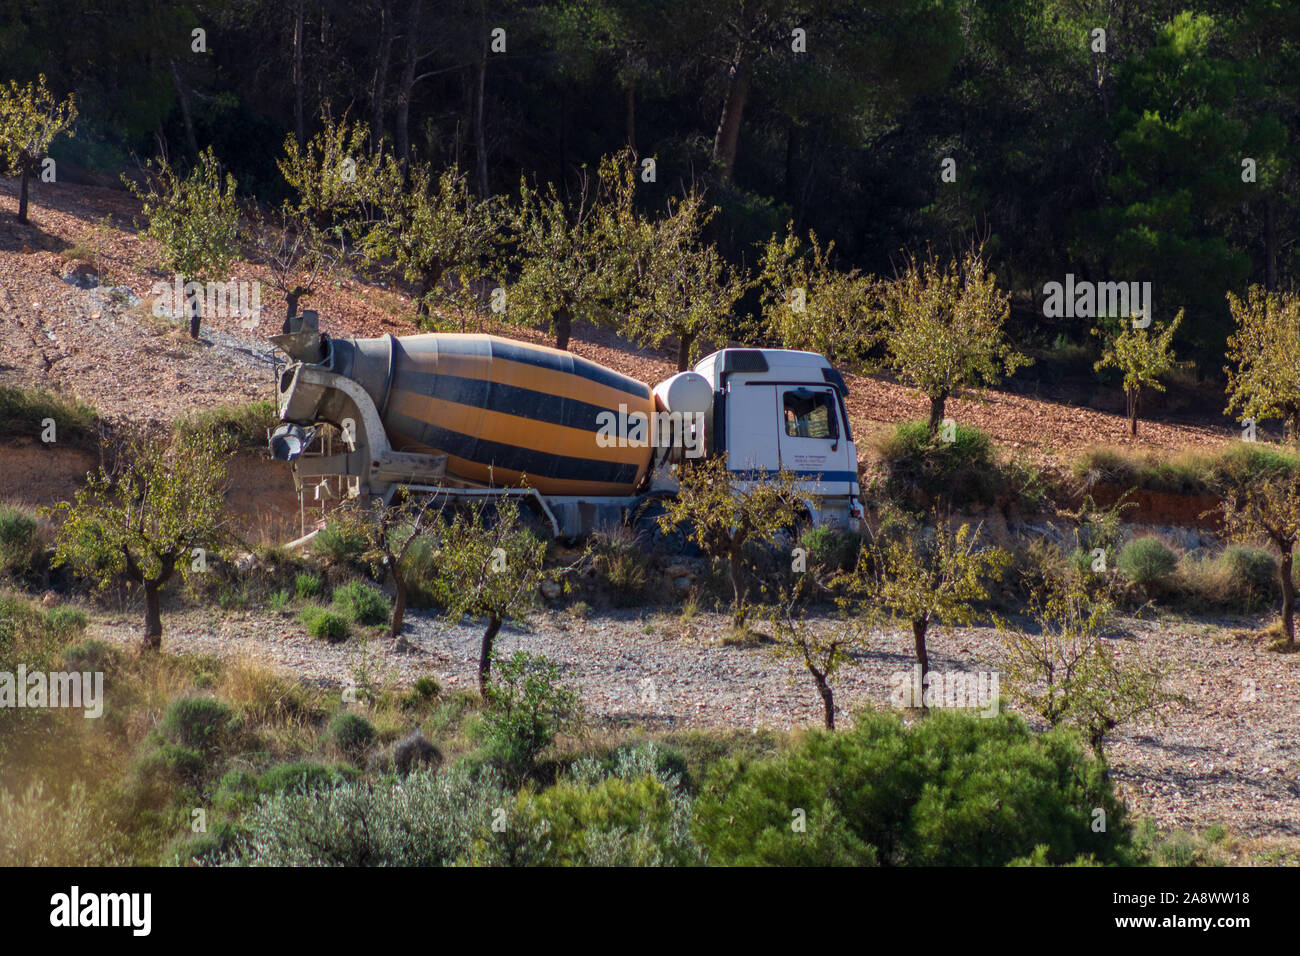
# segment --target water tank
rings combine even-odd
[[[711,383],[706,377],[693,371],[683,371],[657,384],[652,392],[664,410],[687,415],[699,413],[704,414],[711,412],[714,395]]]
[[[648,385],[568,352],[488,335],[441,333],[400,337],[386,336],[370,339],[325,338],[323,366],[360,384],[374,401],[395,451],[447,454],[447,472],[464,479],[503,487],[525,482],[546,495],[625,495],[633,493],[650,467],[652,447],[601,447],[596,437],[606,414],[652,413],[655,404]]]

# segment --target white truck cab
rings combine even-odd
[[[781,469],[793,473],[808,496],[804,501],[815,524],[855,528],[862,514],[855,447],[843,399],[848,392],[843,376],[818,353],[777,349],[728,348],[714,353],[699,361],[693,370],[711,382],[715,401],[706,422],[711,454],[726,454],[728,467],[738,485],[776,475]]]

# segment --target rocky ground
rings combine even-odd
[[[1172,666],[1166,689],[1186,695],[1186,706],[1171,711],[1166,722],[1134,725],[1117,731],[1109,746],[1116,779],[1132,809],[1163,827],[1200,828],[1219,822],[1248,835],[1300,838],[1300,745],[1294,730],[1300,707],[1300,655],[1271,653],[1263,639],[1251,636],[1261,622],[1224,619],[1210,622],[1129,619],[1124,625],[1123,652],[1147,654]],[[678,611],[635,610],[604,611],[588,620],[557,609],[538,615],[527,628],[506,626],[499,637],[498,651],[544,653],[562,665],[567,680],[579,687],[594,722],[657,729],[692,727],[789,728],[821,725],[821,701],[798,662],[775,655],[771,645],[723,646],[718,639],[728,628],[723,615],[701,612],[686,620]],[[175,614],[168,619],[165,646],[174,652],[245,655],[311,682],[342,688],[367,673],[370,680],[407,684],[422,674],[434,675],[447,690],[475,687],[481,629],[471,625],[448,625],[434,613],[414,612],[408,619],[408,638],[418,651],[394,654],[379,632],[334,646],[308,637],[293,616],[261,610],[215,615],[207,609]],[[888,707],[898,677],[912,666],[911,635],[900,632],[875,632],[838,680],[836,692],[842,725],[862,705]],[[931,641],[932,669],[950,673],[997,671],[1001,647],[998,632],[988,627],[942,632]],[[134,617],[105,617],[93,622],[90,636],[133,644],[139,625]]]

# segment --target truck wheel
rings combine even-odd
[[[690,537],[690,528],[685,524],[680,524],[666,532],[659,526],[658,518],[667,512],[660,499],[650,498],[639,504],[633,514],[632,527],[643,539],[651,550],[664,555],[694,557],[699,557],[700,551]]]

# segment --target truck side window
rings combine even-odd
[[[838,439],[837,421],[830,393],[801,388],[784,392],[784,415],[786,435],[791,437],[833,439]]]

